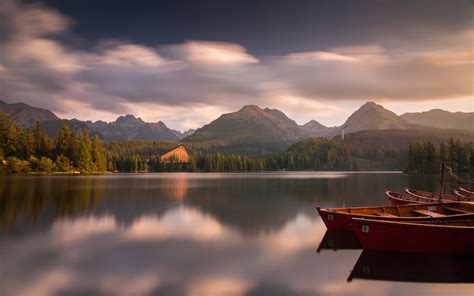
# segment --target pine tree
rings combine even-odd
[[[7,123],[7,119],[5,113],[1,112],[0,113],[0,148],[5,154],[6,149],[7,135],[8,126]]]
[[[62,155],[67,156],[65,157],[71,158],[70,152],[71,140],[73,134],[70,129],[68,125],[64,124],[61,128],[57,137],[56,136],[55,145],[55,152],[57,156]]]
[[[15,124],[11,118],[9,118],[7,122],[6,138],[5,143],[5,155],[8,156],[17,156],[19,144],[19,133],[18,129]]]
[[[100,140],[98,136],[96,135],[95,135],[92,142],[92,156],[95,167],[98,172],[105,172],[107,168],[107,161],[105,153]]]
[[[34,152],[35,157],[48,156],[50,155],[50,148],[51,144],[49,139],[45,133],[39,122],[36,122],[33,132]]]
[[[90,172],[94,171],[94,165],[91,151],[92,151],[91,141],[90,141],[88,133],[85,131],[83,131],[79,142],[77,160],[77,169],[81,172]]]

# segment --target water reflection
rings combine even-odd
[[[76,179],[68,178],[61,179],[55,178],[43,178],[39,177],[23,178],[12,177],[10,178],[0,178],[0,223],[1,229],[6,230],[18,219],[30,219],[31,223],[36,224],[42,214],[46,214],[55,217],[65,217],[77,214],[84,214],[97,206],[101,200],[103,179],[99,178],[80,178]],[[53,211],[53,213],[44,213],[48,211]]]
[[[143,216],[127,227],[116,222],[112,216],[95,217],[91,216],[56,221],[47,233],[33,235],[23,240],[12,238],[3,240],[1,247],[2,252],[8,251],[12,255],[5,258],[1,268],[5,276],[0,280],[6,295],[51,295],[73,291],[87,291],[87,293],[125,295],[133,293],[142,294],[152,293],[202,295],[212,295],[211,291],[221,291],[223,295],[242,294],[258,284],[258,280],[272,268],[291,263],[295,268],[298,264],[298,257],[314,248],[314,238],[324,229],[320,221],[301,215],[283,227],[280,231],[261,235],[249,241],[236,230],[221,224],[214,218],[193,208],[184,206],[174,208],[160,217],[152,216]],[[280,274],[281,280],[287,278],[288,274]],[[297,262],[291,262],[294,255]],[[23,284],[27,278],[29,285]],[[34,244],[34,248],[28,247]]]
[[[442,283],[474,283],[474,256],[458,255],[440,255],[430,254],[408,253],[386,252],[364,250],[355,265],[347,281],[355,279],[365,279],[391,281]]]
[[[358,281],[346,282],[347,276],[361,252],[346,235],[327,233],[313,206],[350,206],[387,203],[382,191],[386,188],[403,188],[410,177],[398,174],[349,174],[287,173],[283,174],[187,174],[121,175],[70,177],[0,177],[0,255],[0,295],[247,295],[306,295],[311,294],[350,295],[417,294],[444,295],[452,291],[452,286],[375,281]],[[471,295],[472,286],[456,284],[456,295]],[[321,249],[338,249],[338,252],[314,252],[319,241]],[[433,177],[432,185],[439,181]]]
[[[352,230],[326,230],[326,231],[321,241],[317,250],[318,254],[322,250],[328,249],[329,250],[345,250],[358,249],[362,249],[362,246],[359,240],[355,234]]]
[[[345,205],[360,205],[368,201],[386,202],[381,190],[372,186],[373,182],[362,175],[350,175],[338,173],[311,174],[306,172],[293,174],[187,174],[129,175],[66,177],[0,177],[0,221],[2,229],[10,229],[16,220],[25,228],[24,219],[41,228],[48,227],[55,218],[82,215],[89,213],[101,214],[111,213],[124,224],[128,224],[145,214],[162,214],[170,208],[184,203],[195,207],[218,218],[222,223],[232,226],[249,235],[256,235],[262,231],[273,231],[282,227],[300,212],[310,215],[314,215],[314,205],[333,206],[341,203]],[[373,179],[380,178],[374,174]]]

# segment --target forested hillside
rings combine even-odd
[[[16,125],[12,118],[0,113],[0,171],[4,173],[55,172],[79,172],[83,173],[100,172],[149,172],[172,171],[219,172],[269,171],[288,170],[406,170],[412,172],[436,172],[441,162],[446,160],[455,170],[462,171],[473,170],[474,156],[472,141],[473,137],[472,132],[455,130],[378,130],[364,131],[348,134],[344,140],[339,137],[307,139],[297,142],[284,151],[264,156],[251,156],[215,152],[216,148],[208,143],[187,143],[186,146],[191,155],[190,164],[163,164],[158,157],[178,143],[170,141],[120,141],[102,142],[97,135],[90,135],[86,130],[79,134],[71,130],[68,125],[63,125],[57,137],[49,138],[39,122],[33,128],[25,129]]]
[[[75,133],[71,131],[68,125],[64,125],[56,138],[50,139],[44,131],[40,123],[36,123],[34,127],[29,129],[24,129],[17,126],[11,117],[7,117],[0,111],[0,172],[5,173],[19,173],[40,172],[44,173],[61,172],[79,172],[83,173],[98,172],[105,172],[107,161],[106,154],[101,142],[96,135],[91,139],[86,130],[79,136]]]

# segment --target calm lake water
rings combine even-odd
[[[349,237],[328,232],[315,211],[315,204],[324,207],[387,204],[383,189],[401,190],[405,187],[433,190],[437,189],[438,176],[412,176],[396,173],[288,173],[226,174],[119,174],[99,176],[0,176],[0,295],[302,295],[473,295],[474,285],[464,283],[449,283],[455,281],[472,282],[474,265],[450,258],[400,256],[396,254],[363,254]]]

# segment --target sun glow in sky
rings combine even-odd
[[[100,1],[92,12],[83,1],[30,1],[0,0],[0,99],[10,103],[19,101],[50,110],[65,118],[112,121],[120,115],[130,113],[149,121],[163,121],[170,127],[182,130],[202,126],[223,113],[235,111],[248,104],[279,109],[301,124],[313,119],[328,125],[339,125],[365,101],[375,101],[399,114],[436,108],[468,112],[473,112],[473,55],[472,2],[466,1],[360,1],[282,1],[277,4],[271,1],[203,1],[198,4],[171,3],[164,1],[124,1],[120,5],[113,1]]]

